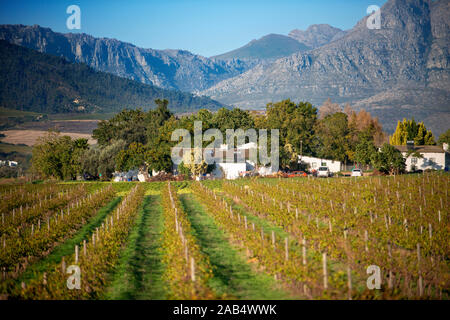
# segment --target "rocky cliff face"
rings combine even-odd
[[[317,48],[338,39],[343,37],[347,32],[342,30],[338,28],[333,27],[327,24],[316,24],[308,27],[306,31],[301,30],[297,29],[293,30],[289,33],[289,37],[293,38],[299,42],[302,43],[311,48]]]
[[[176,89],[189,92],[205,89],[227,78],[240,74],[253,65],[237,60],[227,61],[213,60],[181,50],[157,50],[140,48],[130,44],[113,39],[97,38],[84,34],[63,34],[54,32],[50,29],[38,26],[8,25],[0,25],[0,39],[46,53],[65,57],[71,61],[84,63],[100,71],[109,72],[119,76],[170,89]]]
[[[381,8],[381,30],[371,30],[366,27],[367,17],[363,18],[354,28],[341,38],[314,50],[304,53],[296,53],[289,57],[280,59],[268,66],[258,66],[237,77],[227,79],[202,93],[225,103],[250,108],[263,107],[267,102],[290,98],[296,100],[306,100],[319,105],[329,97],[335,102],[356,104],[369,109],[375,106],[363,102],[376,95],[379,106],[384,106],[384,113],[403,105],[399,93],[409,89],[415,92],[414,105],[407,105],[411,109],[425,109],[449,113],[448,94],[450,87],[449,76],[448,51],[450,39],[448,29],[450,19],[449,0],[439,0],[434,2],[425,0],[390,0]],[[438,88],[430,95],[420,93]],[[383,100],[382,96],[390,96],[388,100]],[[407,111],[404,116],[412,116]]]

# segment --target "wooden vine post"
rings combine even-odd
[[[324,251],[322,255],[323,267],[323,282],[324,290],[327,290],[328,288],[328,281],[327,264],[327,253],[325,252]]]

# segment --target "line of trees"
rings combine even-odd
[[[387,143],[388,139],[377,119],[364,110],[357,112],[348,105],[343,109],[329,100],[320,108],[320,112],[308,102],[295,103],[289,99],[267,105],[267,112],[263,115],[258,114],[236,108],[230,110],[223,108],[214,113],[204,109],[189,116],[177,117],[169,111],[167,100],[156,99],[156,109],[145,112],[140,109],[132,110],[124,109],[109,120],[101,121],[92,134],[98,143],[90,147],[84,139],[72,140],[68,137],[51,134],[33,148],[33,168],[44,177],[54,177],[60,179],[72,179],[78,175],[90,176],[94,178],[110,179],[114,171],[127,171],[131,169],[162,171],[168,172],[172,171],[171,148],[178,142],[170,141],[173,130],[181,128],[186,129],[193,135],[195,121],[202,121],[202,129],[217,128],[224,134],[226,129],[280,129],[280,164],[283,169],[298,170],[298,154],[307,155],[346,162],[350,161],[372,166],[381,172],[389,174],[401,172],[405,166],[403,156],[392,144],[404,144],[405,140],[414,140],[419,144],[435,144],[433,136],[422,123],[417,124],[414,120],[405,120],[399,123],[396,131],[390,139],[391,144]],[[192,166],[182,163],[178,171],[186,176],[213,170],[204,164],[197,166]],[[450,135],[448,131],[442,136],[447,140]],[[206,141],[204,147],[212,142]]]

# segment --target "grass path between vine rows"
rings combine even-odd
[[[204,208],[192,194],[182,194],[180,198],[181,203],[190,221],[193,234],[196,238],[203,252],[209,256],[210,262],[213,268],[214,277],[210,281],[209,286],[219,294],[227,294],[235,297],[239,299],[259,300],[272,299],[270,300],[290,299],[289,294],[278,288],[276,283],[272,278],[267,275],[253,271],[242,255],[228,241],[227,236],[215,223],[213,218],[206,213]]]
[[[26,281],[32,279],[38,274],[48,271],[55,265],[60,263],[62,261],[62,257],[73,254],[75,245],[80,244],[83,240],[88,238],[97,227],[99,227],[109,213],[113,211],[121,201],[122,197],[115,197],[106,205],[98,210],[97,214],[89,219],[86,224],[71,237],[58,246],[47,256],[28,267],[22,275],[18,278],[17,282]]]
[[[112,276],[111,285],[106,289],[105,299],[138,300],[147,300],[154,299],[161,300],[166,298],[166,294],[165,285],[162,277],[164,270],[162,262],[162,256],[158,249],[161,244],[160,236],[163,228],[163,215],[160,195],[149,195],[144,198],[143,203],[139,211],[135,224],[132,229],[126,246],[122,253],[118,264]]]

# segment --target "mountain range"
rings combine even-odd
[[[390,0],[381,9],[381,29],[368,29],[366,22],[369,17],[365,17],[344,34],[337,32],[329,37],[334,40],[307,52],[297,52],[288,57],[281,58],[270,64],[260,64],[240,75],[223,81],[201,93],[226,104],[252,109],[264,107],[266,103],[288,98],[310,102],[318,106],[328,98],[340,104],[348,103],[358,108],[364,108],[379,117],[385,129],[392,131],[398,119],[414,117],[418,120],[422,120],[437,134],[447,129],[450,122],[450,99],[449,38],[450,4],[449,0],[428,1],[424,0]],[[295,32],[290,35],[300,35],[300,39],[311,45],[321,42],[308,41],[307,33]]]
[[[159,88],[154,86],[123,78],[107,73],[96,71],[82,63],[72,63],[63,58],[41,53],[34,50],[12,44],[0,39],[0,106],[11,109],[44,113],[105,113],[118,112],[125,108],[133,109],[140,107],[147,110],[155,106],[154,99],[168,99],[170,109],[174,112],[191,112],[203,108],[217,110],[224,105],[205,97],[201,97],[178,91]]]
[[[150,84],[167,89],[175,89],[187,92],[192,92],[205,89],[223,80],[242,73],[252,66],[242,61],[216,61],[182,50],[159,50],[139,48],[131,44],[114,39],[104,38],[98,38],[82,33],[69,33],[65,34],[54,32],[49,28],[44,28],[37,25],[32,26],[18,25],[0,25],[0,39],[36,50],[40,52],[65,57],[70,61],[84,63],[99,71],[112,73],[118,76]]]
[[[184,50],[175,50],[171,49],[161,50],[142,48],[115,39],[103,38],[98,38],[82,33],[59,33],[37,25],[30,26],[20,25],[0,25],[0,39],[41,52],[64,57],[70,61],[84,63],[99,71],[112,73],[118,76],[150,84],[167,89],[174,89],[189,92],[198,92],[209,88],[222,81],[239,75],[261,63],[272,62],[279,58],[288,56],[297,52],[304,52],[311,49],[319,44],[325,44],[332,40],[329,34],[335,32],[344,32],[339,29],[326,25],[311,25],[305,32],[304,43],[295,38],[302,32],[294,29],[289,36],[274,34],[267,35],[257,40],[253,40],[246,45],[233,51],[209,58],[193,54]]]
[[[313,25],[304,30],[293,30],[287,35],[271,34],[250,42],[241,48],[209,58],[181,50],[159,50],[140,48],[128,43],[106,38],[95,38],[86,34],[62,34],[40,26],[0,25],[0,39],[46,53],[64,57],[71,62],[82,62],[97,70],[167,89],[174,89],[208,96],[224,104],[249,109],[263,109],[267,103],[287,99],[308,101],[319,107],[328,98],[342,105],[348,103],[357,109],[364,108],[379,117],[385,129],[389,132],[393,130],[397,120],[407,116],[423,122],[437,134],[447,129],[450,122],[450,97],[449,42],[450,0],[388,0],[381,9],[381,26],[379,30],[366,28],[367,16],[363,18],[350,30],[342,30],[325,24]]]

